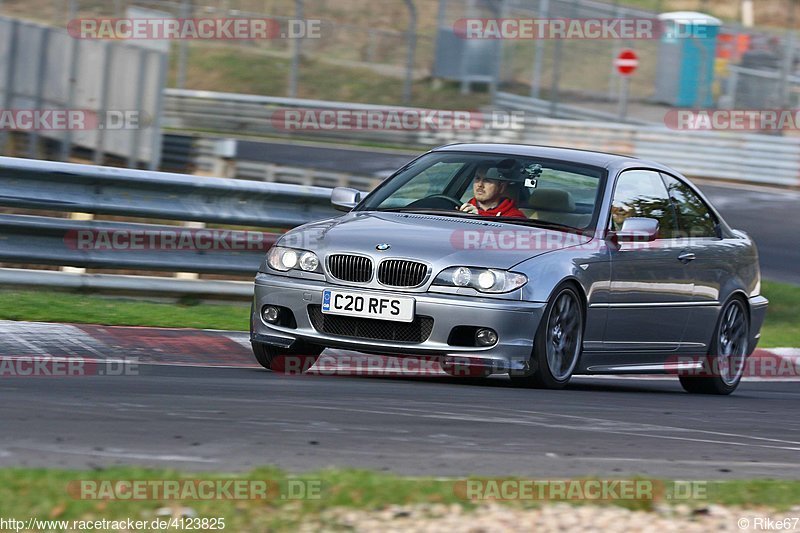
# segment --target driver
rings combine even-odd
[[[525,217],[524,213],[518,209],[514,201],[504,195],[508,185],[508,180],[501,174],[497,168],[487,164],[479,164],[476,169],[473,184],[473,198],[459,208],[460,211],[473,214],[492,216],[515,217]]]

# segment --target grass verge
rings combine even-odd
[[[97,295],[68,292],[49,293],[45,297],[41,292],[29,291],[5,291],[0,294],[0,319],[51,322],[91,323],[109,325],[118,325],[241,330],[248,329],[249,304],[203,305],[188,300],[182,303],[158,303],[129,299],[111,298]],[[800,347],[800,286],[771,282],[763,282],[762,293],[770,300],[770,304],[759,347]]]
[[[313,519],[326,510],[339,507],[370,510],[380,509],[390,505],[417,504],[457,504],[469,509],[479,502],[468,499],[462,489],[467,478],[455,479],[410,478],[364,470],[330,469],[293,476],[275,468],[262,467],[245,474],[192,474],[169,470],[128,467],[114,467],[89,471],[16,468],[0,470],[0,516],[22,519],[29,517],[63,520],[154,520],[162,508],[181,509],[189,508],[200,518],[225,518],[225,529],[233,531],[294,529],[302,520]],[[637,478],[643,483],[667,487],[667,491],[654,498],[635,500],[590,501],[572,498],[568,502],[616,505],[632,509],[651,510],[656,504],[680,503],[699,509],[713,503],[751,508],[764,506],[778,510],[785,510],[800,502],[800,481],[754,480],[711,482],[693,482],[701,490],[670,492],[674,482]],[[207,499],[80,499],[81,485],[90,489],[83,493],[95,496],[118,481],[132,482],[189,480],[180,487],[210,480],[244,480],[247,489],[239,493],[247,496],[258,481],[269,487],[264,499],[226,499],[215,496],[225,492],[212,488],[206,495]],[[497,501],[512,506],[532,507],[541,504],[540,499]],[[682,492],[688,497],[675,497]]]
[[[76,323],[111,325],[144,326],[180,328],[243,330],[248,328],[249,304],[223,304],[203,305],[192,299],[186,299],[179,303],[163,303],[75,292],[67,292],[15,290],[0,292],[0,319],[28,321]]]
[[[762,292],[770,301],[766,320],[762,329],[762,339],[758,346],[763,348],[776,347],[800,347],[800,286],[764,281],[762,285]]]

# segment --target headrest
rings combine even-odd
[[[503,175],[501,173],[496,167],[490,167],[486,172],[486,179],[492,180],[505,181],[508,179]]]
[[[575,208],[575,203],[569,192],[563,190],[551,188],[543,188],[534,190],[528,202],[529,207],[536,210],[564,212],[574,212]]]

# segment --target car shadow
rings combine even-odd
[[[507,376],[495,375],[488,377],[457,377],[444,374],[419,376],[398,374],[394,375],[369,375],[339,371],[332,373],[317,373],[313,368],[310,372],[299,375],[289,375],[278,372],[271,372],[276,375],[297,379],[334,379],[338,378],[392,382],[426,383],[459,386],[504,389],[517,389],[522,391],[545,390],[529,388],[515,384]],[[604,378],[596,378],[580,376],[572,380],[564,391],[636,393],[677,394],[686,394],[680,386],[677,378],[660,380],[644,379],[638,379],[634,377]],[[255,372],[263,369],[254,369]],[[557,393],[560,391],[547,391]]]

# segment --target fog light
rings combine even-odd
[[[262,308],[262,317],[265,322],[273,324],[277,322],[279,318],[279,312],[278,308],[274,306],[269,305]]]
[[[489,328],[481,328],[477,330],[475,337],[476,344],[479,346],[491,346],[497,343],[498,338],[497,333],[493,330]]]

